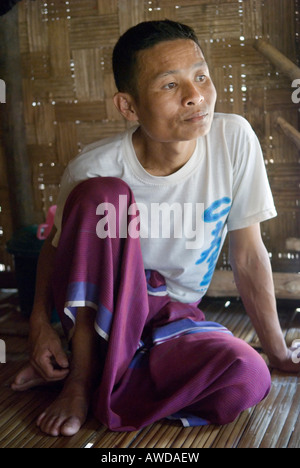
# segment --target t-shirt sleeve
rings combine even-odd
[[[235,159],[233,163],[233,181],[232,204],[227,223],[228,231],[231,231],[245,228],[272,218],[277,215],[271,190],[267,175],[266,169],[260,144],[256,135],[248,123],[245,120],[239,138],[239,142],[236,148],[236,152]]]
[[[64,208],[66,201],[68,197],[71,192],[80,181],[74,180],[71,176],[68,165],[62,177],[60,185],[60,189],[56,203],[57,207],[54,220],[54,224],[57,230],[57,231],[52,241],[52,245],[57,248],[60,237],[62,221]]]

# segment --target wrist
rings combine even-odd
[[[39,326],[45,324],[50,324],[51,314],[45,307],[34,307],[30,316],[29,322],[30,326],[30,328],[34,328],[35,326]]]
[[[286,363],[286,362],[289,358],[289,351],[286,345],[285,345],[284,349],[281,350],[281,352],[277,352],[276,354],[270,353],[269,354],[267,353],[270,364],[272,367],[279,368]]]

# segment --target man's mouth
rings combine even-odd
[[[204,120],[208,115],[208,113],[202,112],[199,112],[192,114],[186,117],[184,120],[190,122],[198,122]]]

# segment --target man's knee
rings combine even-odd
[[[222,408],[226,411],[221,411],[222,417],[220,415],[219,424],[225,424],[235,419],[241,412],[258,404],[266,397],[270,390],[271,386],[271,378],[269,370],[264,360],[257,352],[244,342],[237,340],[235,346],[228,352],[232,353],[232,364],[228,370],[227,374],[228,382],[228,387],[224,390]]]
[[[254,400],[254,404],[260,402],[269,392],[271,385],[271,378],[269,370],[264,360],[255,350],[245,343],[245,352],[237,357],[236,364],[237,374],[241,376],[240,379],[243,384],[244,382],[244,390],[247,397]]]
[[[121,179],[114,177],[94,177],[79,183],[71,192],[66,202],[64,210],[68,212],[73,211],[74,207],[77,212],[79,208],[81,212],[95,212],[95,209],[102,203],[108,203],[113,205],[117,211],[132,203],[133,195],[129,186]]]
[[[92,191],[92,192],[96,191],[96,193],[100,191],[108,192],[112,191],[113,193],[118,192],[122,194],[128,193],[130,190],[128,184],[121,179],[116,177],[94,177],[81,182],[82,187],[89,192]]]
[[[121,195],[131,196],[131,190],[129,186],[121,179],[114,177],[95,177],[86,180],[80,183],[76,186],[71,194],[72,195],[80,194],[80,201],[87,200],[90,202],[93,201],[100,203],[103,201],[108,201],[116,199]]]

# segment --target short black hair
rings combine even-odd
[[[192,40],[200,47],[199,41],[193,29],[186,25],[166,19],[159,21],[148,21],[140,23],[126,31],[119,39],[114,48],[113,55],[113,69],[116,86],[119,92],[125,92],[130,94],[134,97],[137,97],[137,57],[139,52],[150,48],[161,42],[181,39]]]

